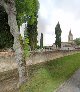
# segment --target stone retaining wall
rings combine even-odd
[[[48,51],[44,52],[32,52],[30,56],[27,60],[27,64],[34,64],[47,61],[51,60],[62,57],[76,53],[79,53],[80,51]]]
[[[27,66],[28,65],[37,64],[38,63],[47,61],[62,57],[73,54],[78,53],[80,52],[80,51],[48,51],[44,52],[31,52],[30,56],[26,59]],[[0,72],[11,70],[17,68],[17,64],[16,64],[14,56],[15,54],[12,52],[0,52]]]

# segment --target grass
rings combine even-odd
[[[28,82],[21,87],[20,92],[54,92],[55,89],[59,87],[60,83],[61,84],[71,76],[76,70],[80,68],[80,53],[79,53],[72,55],[63,57],[55,60],[50,61],[43,63],[38,64],[30,66],[29,65],[29,70],[30,74],[29,75],[30,77]]]

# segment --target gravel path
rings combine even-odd
[[[62,85],[57,89],[58,90],[54,92],[80,92],[80,69],[76,71],[73,76]]]

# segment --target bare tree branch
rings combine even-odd
[[[4,8],[6,12],[7,14],[8,12],[8,8],[7,4],[4,0],[0,0],[0,6],[4,7]]]

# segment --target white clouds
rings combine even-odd
[[[50,34],[46,34],[45,32],[44,36],[43,40],[44,38],[44,45],[48,45],[46,46],[51,45],[52,45],[52,44],[54,40],[54,36]]]
[[[79,15],[80,16],[80,0],[54,0],[55,2],[55,7],[58,8],[59,8],[67,12],[71,12],[75,15],[77,15],[75,17]],[[80,18],[80,17],[79,17],[79,18]]]
[[[42,17],[39,13],[38,24],[38,45],[40,43],[40,39],[41,33],[44,33],[45,34],[46,29],[45,31],[47,23],[47,22],[44,17]]]
[[[44,6],[41,6],[40,10],[39,11],[40,16],[45,18],[46,20],[48,16],[48,14]]]
[[[61,26],[62,32],[62,41],[67,41],[68,38],[67,37],[70,29],[70,27],[74,36],[74,38],[79,37],[80,37],[80,30],[79,32],[80,28],[80,0],[39,0],[41,5],[40,12],[39,12],[41,16],[39,16],[39,24],[41,28],[39,28],[39,32],[43,30],[44,36],[44,43],[45,45],[52,44],[55,40],[55,33],[54,35],[55,31],[55,27],[58,21],[59,21]]]

